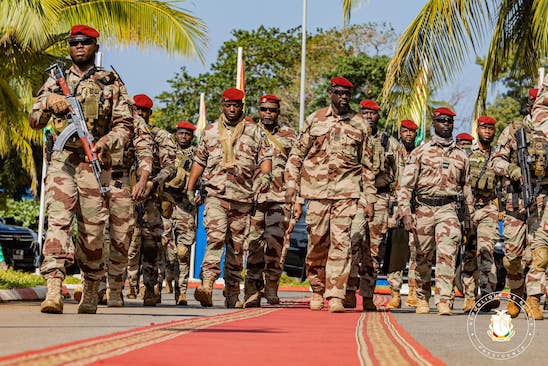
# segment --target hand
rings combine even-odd
[[[295,203],[293,206],[293,214],[295,221],[298,221],[302,215],[302,205],[299,203]]]
[[[167,179],[169,174],[169,173],[163,170],[161,170],[152,180],[152,182],[153,184],[159,186],[157,187],[162,187]]]
[[[373,221],[374,217],[374,205],[373,203],[369,203],[365,206],[364,211],[364,213],[367,220],[369,222]]]
[[[186,193],[188,201],[193,205],[197,204],[196,203],[196,198],[197,198],[194,190],[188,190]]]
[[[71,110],[71,108],[70,104],[65,97],[54,93],[52,93],[47,97],[46,102],[46,108],[52,111],[53,113],[58,114],[65,114]]]
[[[405,215],[402,220],[405,230],[409,232],[414,232],[415,230],[415,223],[412,216],[410,215]]]
[[[259,187],[259,192],[262,193],[266,193],[270,189],[270,185],[272,180],[272,176],[271,173],[263,173],[260,178]]]
[[[135,185],[133,188],[132,193],[132,197],[134,201],[138,201],[142,200],[145,196],[146,190],[146,186],[147,180],[139,180]]]
[[[105,166],[108,170],[111,164],[111,160],[108,147],[103,139],[99,139],[95,145],[93,146],[92,150],[97,156],[101,164]]]
[[[517,165],[515,164],[511,164],[508,168],[508,176],[512,181],[516,182],[520,180],[522,176],[521,172],[521,168]]]

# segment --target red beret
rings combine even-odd
[[[245,95],[244,92],[239,89],[235,88],[227,88],[222,94],[222,101],[242,101]]]
[[[474,137],[471,135],[467,133],[461,133],[456,136],[456,138],[457,140],[472,141],[474,140]]]
[[[98,38],[99,36],[100,35],[98,31],[93,28],[86,25],[75,25],[71,28],[70,32],[70,36],[74,36],[80,34],[90,37],[94,38]]]
[[[401,122],[401,127],[407,128],[407,129],[415,131],[419,128],[418,127],[417,125],[414,121],[410,120],[404,120],[402,121]]]
[[[528,93],[530,98],[535,99],[537,98],[539,90],[538,88],[532,88],[534,89],[529,89]]]
[[[478,124],[483,124],[494,125],[496,124],[496,120],[492,117],[488,116],[479,116],[477,120]]]
[[[445,115],[454,117],[455,116],[456,116],[455,112],[454,112],[450,109],[445,107],[441,107],[436,109],[433,111],[433,117],[437,117],[441,115]]]
[[[150,109],[153,107],[153,102],[147,95],[143,94],[138,94],[133,97],[135,107]]]
[[[282,100],[280,98],[274,95],[270,94],[267,94],[260,97],[259,102],[262,103],[269,103],[267,102],[274,103],[278,103]]]
[[[337,76],[338,77],[333,77],[331,80],[331,86],[340,86],[349,88],[353,88],[354,87],[352,83],[347,79],[343,77]]]
[[[195,131],[196,129],[196,127],[191,122],[187,121],[179,121],[177,125],[177,129],[184,129],[192,131]]]
[[[360,107],[363,109],[368,109],[378,111],[380,110],[380,106],[373,100],[362,100],[360,103]]]

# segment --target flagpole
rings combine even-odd
[[[45,184],[45,179],[47,171],[46,152],[44,147],[42,163],[42,171],[40,189],[40,207],[39,211],[38,234],[38,247],[40,255],[42,254],[44,226],[45,218],[45,193],[46,189]],[[45,147],[45,137],[43,139]],[[45,130],[43,130],[44,135],[45,136]]]
[[[242,90],[243,90],[242,79],[242,73],[243,53],[243,49],[242,47],[238,47],[237,52],[237,67],[236,84],[236,88]]]
[[[302,131],[304,124],[305,102],[305,91],[306,69],[306,31],[307,9],[307,0],[303,0],[303,5],[302,28],[302,40],[301,63],[301,69],[300,92],[300,96],[299,119],[299,131]]]

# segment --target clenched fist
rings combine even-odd
[[[67,113],[70,109],[70,105],[66,98],[63,96],[53,93],[47,97],[46,102],[46,107],[54,113],[57,114],[63,114]]]

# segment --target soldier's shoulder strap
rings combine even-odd
[[[276,145],[276,146],[281,152],[284,156],[287,156],[287,152],[282,143],[272,134],[266,129],[262,123],[259,123],[258,125],[261,131],[272,143]]]

